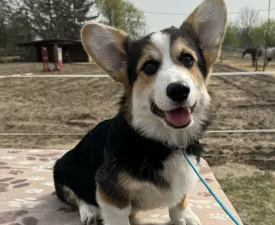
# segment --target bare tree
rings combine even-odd
[[[255,9],[247,7],[243,8],[242,8],[239,14],[238,19],[238,24],[240,28],[240,41],[242,46],[247,46],[252,45],[252,31],[259,23],[259,11]]]
[[[244,29],[248,28],[251,29],[259,24],[259,11],[255,9],[247,7],[243,8],[242,8],[239,14],[239,18],[238,19],[240,28]]]
[[[30,32],[28,21],[20,6],[20,1],[12,0],[0,0],[0,48],[4,48],[5,51],[12,51],[16,50],[17,46],[18,43],[21,42],[26,41],[31,39],[32,35],[31,30]]]
[[[6,7],[10,15],[20,17],[25,19],[23,21],[27,23],[31,30],[37,37],[45,39],[54,38],[66,38],[77,39],[79,38],[80,30],[81,26],[87,21],[96,19],[100,15],[95,11],[92,10],[95,5],[95,0],[9,0],[9,7]]]

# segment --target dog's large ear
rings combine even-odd
[[[198,39],[200,46],[203,51],[204,55],[206,61],[207,73],[210,73],[213,65],[216,61],[219,55],[224,36],[226,31],[227,17],[227,11],[226,6],[224,0],[204,0],[187,19],[183,26],[188,26],[192,31]]]
[[[126,71],[127,59],[124,45],[127,35],[123,32],[111,27],[106,26],[102,24],[96,23],[90,23],[85,25],[82,29],[81,34],[83,44],[85,49],[95,62],[113,78],[118,81],[124,83],[126,80]]]

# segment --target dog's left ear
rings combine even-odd
[[[82,29],[81,34],[83,44],[85,49],[88,53],[99,66],[104,70],[114,79],[126,85],[126,74],[127,58],[125,48],[125,43],[127,36],[124,32],[108,26],[98,23],[90,23],[85,25]]]
[[[219,55],[223,40],[226,31],[227,17],[227,12],[226,5],[224,0],[204,0],[187,19],[183,26],[188,26],[195,35],[198,40],[206,61],[207,73],[210,73],[213,65],[216,61]]]

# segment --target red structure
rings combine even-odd
[[[46,47],[42,47],[42,52],[43,68],[43,72],[60,71],[63,69],[62,51],[63,50],[56,45],[52,48],[53,54],[54,64],[54,68],[52,71],[49,67],[49,62],[48,51]]]
[[[40,49],[42,49],[42,53],[43,67],[43,72],[50,72],[51,70],[49,68],[49,64],[48,55],[47,48],[43,47]]]

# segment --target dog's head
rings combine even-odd
[[[82,31],[82,38],[85,49],[99,66],[103,68],[110,76],[124,85],[126,96],[126,111],[131,124],[137,130],[147,136],[172,145],[186,145],[199,137],[208,118],[208,113],[210,105],[210,98],[206,88],[213,65],[218,58],[223,38],[225,33],[227,16],[224,0],[205,0],[187,19],[180,28],[172,27],[158,32],[152,33],[138,40],[132,40],[126,33],[98,23],[92,23],[85,25]]]

